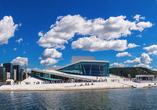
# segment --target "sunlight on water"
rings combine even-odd
[[[99,110],[108,109],[119,110],[126,109],[124,110],[131,109],[146,109],[144,110],[152,109],[156,109],[157,107],[156,100],[157,102],[157,88],[147,88],[143,89],[116,89],[100,90],[70,91],[22,91],[17,91],[7,92],[1,91],[0,94],[0,109],[40,109],[45,110],[43,109],[56,110]],[[103,93],[103,101],[101,98],[101,93]]]

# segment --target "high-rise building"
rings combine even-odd
[[[19,81],[21,80],[21,74],[20,69],[20,65],[13,65],[13,69],[17,70],[16,71],[16,80]]]
[[[10,79],[13,79],[14,76],[14,72],[13,72],[13,64],[12,63],[3,63],[3,67],[5,67],[5,70],[6,72],[10,72]],[[8,75],[7,77],[9,77]],[[9,75],[9,74],[8,74]]]
[[[20,80],[23,80],[24,70],[25,69],[20,69]]]
[[[0,67],[0,79],[1,81],[5,81],[6,79],[6,72],[5,67],[1,66]]]
[[[14,73],[14,78],[13,79],[14,81],[17,80],[17,74],[16,76],[17,72],[16,69],[13,69]]]

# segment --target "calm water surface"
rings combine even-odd
[[[146,88],[144,89],[118,89],[98,90],[94,90],[74,91],[19,91],[11,92],[1,91],[0,94],[0,110],[2,109],[15,110],[32,109],[32,110],[36,109],[43,110],[90,110],[106,110],[104,109],[111,110],[156,110],[157,108],[157,88]],[[103,93],[103,101],[101,98],[101,93]]]

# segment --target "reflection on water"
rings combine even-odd
[[[144,89],[117,89],[99,90],[95,90],[75,91],[22,91],[15,91],[9,92],[1,91],[0,94],[0,109],[40,109],[59,110],[93,110],[112,109],[116,109],[120,110],[125,109],[156,109],[157,107],[156,100],[157,102],[157,88],[146,88]],[[103,101],[101,98],[101,93],[103,93]]]

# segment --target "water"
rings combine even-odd
[[[46,110],[96,110],[106,110],[104,109],[111,110],[152,110],[156,110],[157,108],[157,103],[156,105],[157,99],[157,88],[146,88],[142,89],[118,89],[98,90],[93,90],[73,91],[17,91],[11,92],[1,91],[0,94],[0,110],[2,109],[6,109],[11,110],[9,109],[17,110],[30,109],[35,110],[33,109]],[[103,93],[103,101],[101,98],[101,93]]]

